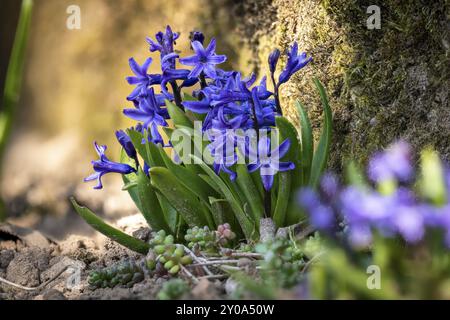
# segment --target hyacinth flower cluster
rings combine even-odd
[[[272,218],[278,228],[297,223],[301,217],[295,209],[295,190],[301,186],[316,186],[327,162],[330,147],[332,115],[324,88],[318,80],[314,79],[324,110],[324,123],[318,146],[314,148],[312,129],[305,109],[298,101],[297,108],[301,127],[297,128],[283,116],[279,89],[312,61],[311,57],[299,50],[296,41],[283,54],[276,48],[268,58],[270,82],[265,75],[259,81],[254,73],[246,77],[237,71],[221,69],[228,57],[218,53],[215,39],[207,40],[201,32],[192,32],[190,36],[190,54],[181,57],[175,43],[180,36],[168,26],[164,32],[158,32],[154,38],[147,38],[150,53],[159,54],[160,62],[157,73],[149,73],[154,60],[150,57],[141,64],[131,57],[128,62],[133,74],[125,79],[133,88],[127,99],[130,105],[122,111],[125,116],[135,122],[134,126],[126,130],[118,130],[115,135],[122,148],[120,162],[112,162],[105,156],[106,147],[95,146],[101,160],[92,161],[95,173],[85,181],[97,180],[96,188],[102,188],[102,177],[108,173],[119,173],[123,177],[124,187],[153,230],[162,230],[175,236],[183,234],[188,228],[208,228],[213,231],[224,224],[238,239],[258,239],[260,218]],[[147,252],[148,246],[136,239],[132,239],[101,221],[89,209],[80,206],[73,200],[77,212],[99,231],[113,238],[136,251]]]
[[[335,298],[343,297],[388,299],[395,298],[450,298],[450,289],[448,279],[450,279],[450,170],[432,149],[426,149],[421,153],[418,170],[414,164],[411,146],[400,140],[382,152],[376,153],[369,161],[365,175],[353,164],[349,165],[346,176],[347,184],[341,184],[335,175],[324,174],[317,192],[305,187],[298,193],[298,203],[307,212],[311,224],[324,236],[327,249],[321,263],[312,270],[311,278],[317,280],[313,284],[313,290],[318,297],[324,297],[330,293]],[[383,274],[379,284],[382,290],[371,290],[366,283],[368,270],[377,270]],[[334,292],[327,292],[320,283],[326,278],[331,280],[330,287],[334,287]]]

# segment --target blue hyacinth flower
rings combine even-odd
[[[111,172],[123,174],[129,174],[137,170],[127,164],[119,163],[111,161],[106,157],[105,152],[107,148],[106,145],[100,146],[94,141],[94,146],[98,155],[99,155],[100,159],[92,162],[95,173],[89,176],[84,179],[85,182],[97,180],[98,184],[93,189],[102,189],[103,187],[101,179],[103,175]]]
[[[130,101],[135,100],[142,95],[145,95],[146,90],[149,86],[161,83],[162,79],[161,75],[155,74],[147,74],[148,69],[152,62],[152,58],[148,58],[141,66],[136,62],[134,58],[129,58],[129,64],[131,69],[135,76],[130,76],[126,78],[129,84],[136,85],[135,89],[132,92],[126,99]]]
[[[279,77],[278,86],[286,82],[290,79],[292,75],[307,65],[312,59],[311,57],[307,57],[307,54],[304,52],[298,54],[298,45],[295,41],[290,50],[287,54],[288,54],[288,58],[286,66],[281,73]]]
[[[249,172],[253,172],[259,169],[263,184],[265,190],[270,191],[273,185],[274,175],[278,172],[282,172],[295,169],[295,164],[291,162],[280,162],[280,159],[286,155],[290,147],[290,142],[289,138],[284,141],[275,149],[271,150],[271,142],[269,138],[265,136],[260,138],[256,151],[251,148],[249,150],[249,159],[257,159],[256,162],[248,165]]]
[[[215,66],[222,63],[226,61],[226,55],[216,55],[215,51],[216,47],[216,42],[213,38],[210,43],[205,50],[204,46],[198,41],[194,41],[191,43],[195,54],[189,57],[182,58],[178,61],[182,64],[194,67],[189,74],[189,78],[194,78],[199,76],[202,72],[211,79],[215,79],[217,75]]]

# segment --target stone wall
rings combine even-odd
[[[347,158],[351,157],[364,161],[371,152],[385,146],[396,139],[403,138],[410,142],[418,149],[428,145],[436,147],[450,161],[450,110],[448,92],[450,86],[449,75],[449,1],[389,0],[382,1],[332,0],[269,0],[227,1],[235,17],[240,37],[248,49],[243,51],[246,58],[241,58],[241,67],[247,71],[254,70],[263,73],[267,71],[258,69],[261,65],[265,67],[268,54],[275,47],[285,49],[295,40],[299,41],[300,48],[313,56],[314,63],[294,77],[292,81],[282,89],[283,105],[289,117],[296,119],[293,102],[298,99],[308,106],[315,128],[320,128],[321,110],[317,95],[312,84],[312,78],[316,75],[325,85],[329,94],[334,116],[334,137],[331,164],[333,168],[340,169]],[[366,11],[369,5],[378,5],[381,9],[381,30],[368,30],[366,22],[369,15]]]

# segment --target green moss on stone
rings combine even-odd
[[[238,5],[243,12],[237,23],[241,36],[254,53],[252,58],[243,67],[265,65],[269,50],[274,47],[285,49],[295,40],[299,41],[300,48],[314,56],[314,63],[294,77],[291,83],[282,88],[284,110],[291,119],[296,119],[293,101],[299,99],[307,105],[315,129],[320,126],[322,115],[317,93],[312,85],[312,77],[317,76],[327,87],[334,115],[334,136],[331,165],[335,169],[341,169],[346,158],[353,158],[364,162],[370,154],[397,139],[404,138],[418,149],[430,144],[438,149],[446,159],[450,161],[450,111],[448,99],[449,77],[449,32],[448,27],[449,5],[445,0],[431,2],[415,0],[400,1],[386,0],[381,5],[381,30],[368,30],[366,26],[367,15],[366,10],[374,1],[338,0],[329,1],[307,0],[282,0],[268,1],[246,0]],[[235,7],[230,0],[229,5]]]

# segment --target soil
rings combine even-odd
[[[116,300],[127,299],[154,300],[162,285],[169,278],[152,278],[147,275],[145,280],[136,284],[131,288],[120,287],[101,289],[94,289],[90,287],[87,281],[90,271],[127,259],[141,259],[141,256],[103,237],[95,238],[76,235],[72,235],[60,242],[53,241],[36,231],[19,228],[21,235],[15,234],[16,226],[0,224],[0,277],[21,286],[38,288],[34,290],[23,290],[0,281],[0,299],[13,300],[74,300],[111,299]],[[220,298],[225,292],[224,286],[219,282],[213,283],[206,280],[192,286],[192,292],[183,298],[208,299]],[[137,215],[118,220],[116,224],[120,229],[144,240],[148,239],[151,230],[143,226],[145,222]],[[27,240],[26,234],[32,234],[36,237],[48,240],[33,243]],[[58,276],[65,268],[64,272]]]

